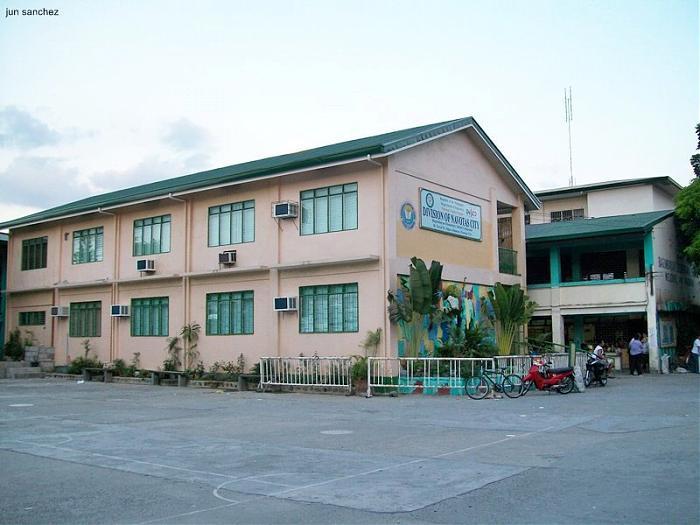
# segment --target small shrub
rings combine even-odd
[[[165,371],[177,371],[179,367],[179,360],[171,358],[163,360],[162,369]]]
[[[353,382],[367,378],[367,357],[359,357],[355,362],[352,367],[351,371]]]
[[[68,374],[82,374],[83,368],[101,368],[104,366],[97,358],[83,357],[82,356],[72,360],[68,368]]]
[[[114,374],[118,376],[125,377],[129,376],[129,368],[123,359],[117,359],[112,362],[112,369]]]
[[[191,376],[195,379],[199,379],[204,377],[206,372],[205,373],[205,368],[203,363],[200,359],[200,361],[198,361],[194,368],[189,371]]]
[[[24,359],[24,346],[22,343],[20,331],[18,328],[8,333],[8,339],[4,346],[4,353],[5,359],[19,361]]]

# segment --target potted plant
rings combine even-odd
[[[367,358],[363,356],[356,357],[356,359],[351,370],[353,388],[356,395],[364,395],[367,389]]]

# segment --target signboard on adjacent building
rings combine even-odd
[[[420,188],[420,228],[474,240],[481,240],[481,207],[476,205],[429,190]]]

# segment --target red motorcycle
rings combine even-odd
[[[550,391],[555,390],[562,394],[567,394],[573,391],[575,385],[574,378],[574,370],[572,367],[552,368],[550,363],[539,360],[534,360],[528,372],[523,378],[520,395],[525,395],[530,389],[533,383],[538,390],[545,390]]]

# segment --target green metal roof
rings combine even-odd
[[[147,199],[165,197],[169,194],[246,180],[298,170],[309,169],[323,165],[360,160],[366,156],[381,157],[430,139],[468,127],[475,128],[536,209],[540,202],[472,117],[467,117],[339,143],[293,153],[243,163],[159,181],[90,197],[0,224],[0,228],[14,227],[77,214],[95,212],[100,208],[107,208]]]
[[[606,236],[649,231],[657,223],[673,215],[674,210],[664,210],[651,212],[595,218],[527,225],[526,230],[526,240],[528,244],[532,243],[549,242],[582,238],[602,237]]]
[[[584,193],[591,191],[597,191],[614,188],[625,187],[643,184],[651,184],[666,187],[669,193],[674,194],[684,188],[670,177],[666,176],[652,177],[610,181],[549,189],[537,191],[536,195],[543,200],[547,200],[548,197],[558,197],[570,194]]]

